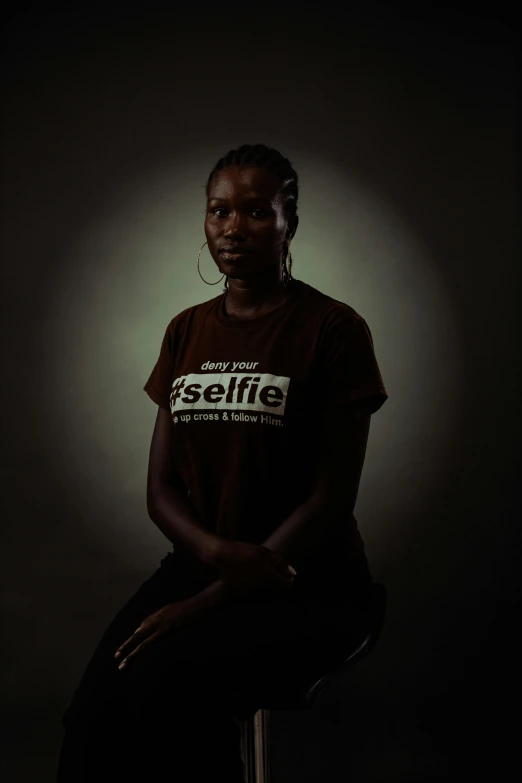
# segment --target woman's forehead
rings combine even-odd
[[[209,198],[224,198],[239,195],[245,198],[263,197],[272,200],[280,188],[280,182],[274,173],[258,166],[242,166],[232,165],[218,171],[212,179],[209,189]]]

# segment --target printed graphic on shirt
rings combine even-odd
[[[260,421],[258,422],[283,425],[282,419],[272,419],[271,415],[284,416],[290,378],[267,373],[220,372],[218,373],[191,373],[174,380],[170,397],[170,407],[174,422],[183,421],[214,419],[240,421]],[[197,414],[204,410],[212,410],[213,414]]]

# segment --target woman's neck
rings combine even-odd
[[[281,280],[280,285],[265,289],[241,288],[233,287],[228,290],[224,298],[223,309],[225,316],[233,318],[254,318],[263,315],[280,306],[287,299],[291,281],[286,288]]]

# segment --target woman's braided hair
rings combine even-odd
[[[224,156],[220,158],[209,175],[205,188],[205,192],[208,200],[210,184],[213,177],[217,172],[231,165],[255,165],[266,169],[276,174],[281,183],[278,193],[282,198],[284,213],[287,219],[291,216],[297,215],[298,185],[298,175],[287,158],[281,155],[279,151],[262,144],[243,145],[236,149],[231,150]],[[286,268],[286,256],[282,261],[290,280],[291,277],[292,258],[290,254],[290,266]],[[228,289],[228,276],[225,280],[225,289]]]

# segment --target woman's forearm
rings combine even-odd
[[[350,512],[353,507],[346,498],[345,504],[335,504],[318,495],[314,495],[301,504],[263,541],[263,545],[281,555],[289,565],[292,565],[298,574],[330,540],[340,519]]]
[[[208,581],[207,585],[190,599],[196,609],[204,613],[232,600],[235,596],[218,576],[219,551],[224,539],[203,527],[193,506],[187,498],[183,482],[179,478],[179,483],[163,485],[148,493],[148,509],[150,517],[171,542],[179,547],[194,563],[200,574]],[[281,554],[289,565],[293,566],[298,573],[331,536],[340,516],[339,509],[326,502],[322,497],[314,495],[296,508],[270,535],[262,545]],[[344,515],[348,505],[345,499]]]
[[[178,475],[167,482],[163,482],[147,492],[147,508],[150,518],[170,541],[192,560],[200,574],[209,578],[213,578],[218,575],[213,564],[215,550],[221,540],[219,535],[208,530],[204,527],[191,501],[187,498],[185,485]]]
[[[320,548],[324,546],[332,535],[342,515],[347,513],[348,506],[340,508],[318,496],[313,496],[297,507],[271,534],[262,545],[282,555],[287,563],[295,568],[298,574],[303,567],[309,563]],[[190,599],[195,608],[204,612],[218,606],[228,603],[236,597],[218,577]],[[213,551],[214,559],[210,561],[216,567],[219,557],[219,544]],[[273,593],[274,584],[266,586],[267,592]],[[248,601],[248,592],[241,595]],[[260,587],[256,587],[252,592],[257,594]]]
[[[229,603],[233,598],[232,594],[226,589],[224,582],[220,579],[216,579],[196,594],[187,599],[197,610],[203,614],[226,603]]]

